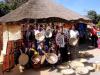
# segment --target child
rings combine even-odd
[[[32,57],[34,56],[34,57],[39,55],[35,48],[34,42],[33,44],[32,42],[31,48],[29,50],[29,60],[30,68],[32,64],[33,65]]]

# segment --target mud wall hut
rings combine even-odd
[[[50,0],[29,0],[28,2],[22,5],[18,8],[4,16],[0,18],[0,23],[2,23],[3,27],[3,49],[2,54],[6,55],[4,54],[6,54],[7,41],[10,40],[16,40],[21,38],[21,25],[17,25],[13,23],[18,22],[20,22],[25,19],[28,21],[23,21],[25,22],[23,23],[28,22],[29,19],[35,20],[42,19],[46,19],[51,18],[51,22],[53,17],[54,19],[55,17],[55,20],[58,18],[62,20],[62,19],[67,22],[68,21],[76,21],[80,20],[84,21],[88,21],[91,20],[86,17],[80,15],[68,9],[63,7],[63,6],[57,4]],[[9,23],[11,24],[6,24]]]

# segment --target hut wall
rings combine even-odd
[[[1,52],[3,43],[3,25],[0,25],[0,54],[1,56]]]
[[[17,40],[22,38],[21,35],[21,26],[19,25],[3,25],[3,51],[2,51],[5,56],[6,52],[7,42],[13,40]]]

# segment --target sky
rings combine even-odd
[[[56,2],[71,10],[72,10],[82,15],[86,15],[89,10],[95,10],[99,15],[100,13],[100,0],[55,0]],[[2,0],[0,0],[0,1],[4,1]],[[41,1],[42,1],[43,0],[41,0]]]
[[[64,5],[65,7],[70,9],[82,15],[86,15],[89,10],[94,10],[98,13],[96,14],[100,14],[100,0],[56,0],[56,2],[58,2],[60,4]]]

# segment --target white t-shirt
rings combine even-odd
[[[41,32],[45,37],[45,32],[47,31],[43,30],[39,32]]]
[[[39,33],[39,30],[34,29],[36,30],[34,30],[35,34],[35,35]]]
[[[43,33],[41,34],[45,35],[45,30],[40,31],[38,30],[34,30],[35,34],[35,35],[39,33]]]
[[[77,37],[79,34],[80,33],[76,30],[70,30],[70,38],[77,38]]]

